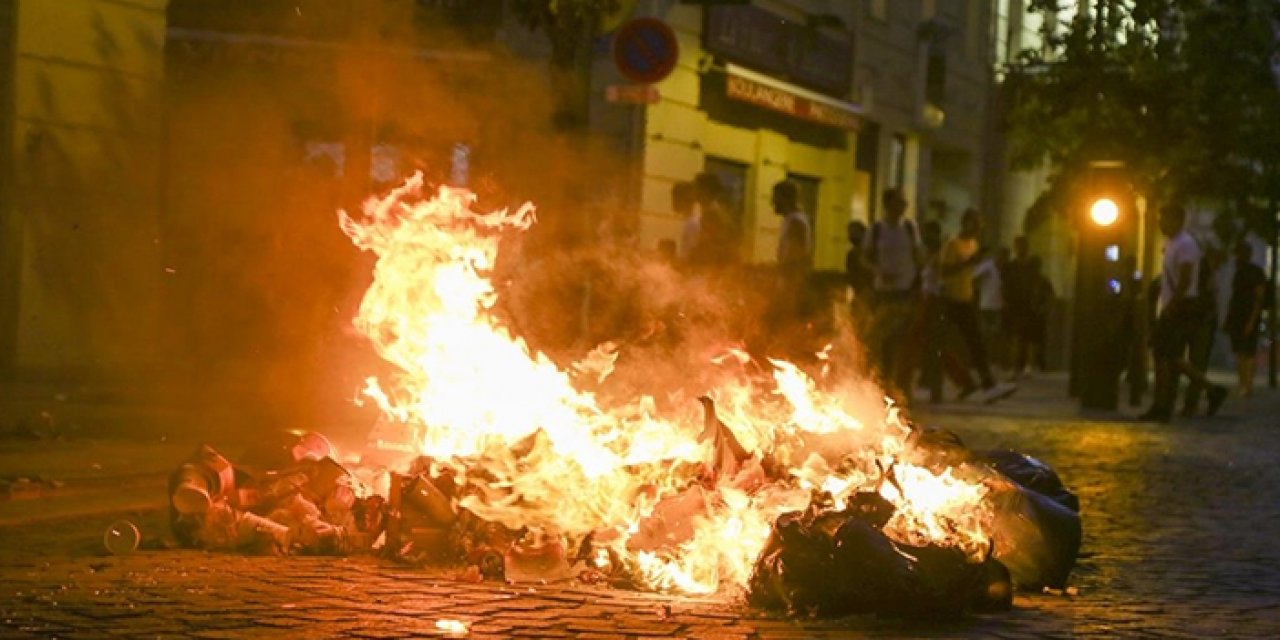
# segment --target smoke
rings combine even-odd
[[[371,258],[352,247],[337,226],[337,210],[357,210],[361,202],[420,170],[433,184],[459,177],[458,145],[465,145],[466,179],[486,209],[534,201],[544,210],[538,228],[522,241],[526,255],[549,255],[590,235],[590,202],[610,198],[625,160],[606,150],[606,144],[552,130],[552,103],[544,60],[526,59],[444,23],[443,16],[408,3],[332,2],[311,0],[274,13],[248,3],[175,2],[170,5],[167,57],[166,177],[162,256],[169,273],[162,290],[165,364],[172,380],[185,382],[186,400],[201,409],[202,421],[217,432],[252,433],[290,429],[319,429],[359,437],[376,417],[351,403],[366,375],[385,373],[385,366],[350,325],[371,275]],[[513,39],[536,49],[538,36],[515,30]]]
[[[595,245],[528,258],[507,246],[498,274],[501,318],[535,350],[548,354],[565,369],[600,345],[618,354],[612,372],[596,391],[603,406],[627,404],[642,394],[654,397],[656,408],[670,415],[697,412],[696,398],[735,374],[763,380],[773,373],[768,359],[783,359],[799,365],[825,389],[842,394],[855,415],[878,416],[884,412],[884,394],[878,384],[868,378],[864,350],[848,315],[843,283],[812,282],[800,296],[769,266],[740,265],[713,271],[682,269],[630,244],[605,241]],[[737,359],[724,357],[730,350],[751,355],[752,361],[739,371]]]
[[[480,210],[536,203],[539,224],[503,248],[497,274],[503,319],[533,347],[567,366],[602,342],[616,341],[620,349],[616,372],[599,391],[604,398],[646,393],[675,411],[696,410],[692,399],[709,387],[707,360],[731,347],[795,361],[829,385],[852,380],[851,393],[875,415],[882,411],[882,392],[862,379],[861,347],[825,297],[798,314],[784,308],[772,272],[752,269],[714,275],[684,273],[633,247],[635,212],[620,206],[631,161],[614,141],[556,131],[551,124],[554,105],[545,60],[524,55],[545,48],[545,42],[509,23],[501,26],[518,53],[473,39],[408,3],[330,2],[311,0],[277,16],[249,8],[230,11],[222,3],[172,3],[168,52],[167,179],[163,258],[172,272],[164,288],[165,350],[174,379],[186,381],[206,424],[221,433],[257,433],[314,428],[349,441],[361,439],[378,416],[352,403],[366,376],[394,374],[350,324],[371,278],[372,257],[355,249],[337,228],[337,210],[357,211],[363,199],[383,192],[416,170],[437,185],[458,177],[458,144],[466,145],[467,186],[478,194]],[[813,355],[834,344],[828,361]]]

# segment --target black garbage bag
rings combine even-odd
[[[1079,512],[1079,498],[1066,488],[1055,471],[1045,463],[1033,457],[1009,450],[994,450],[981,453],[979,459],[988,464],[1004,475],[1026,488],[1052,499],[1073,512]]]
[[[995,544],[994,556],[1008,567],[1017,588],[1027,590],[1039,590],[1045,587],[1064,588],[1078,556],[1082,537],[1082,526],[1078,511],[1078,498],[1064,487],[1054,471],[1034,458],[1012,452],[1005,451],[984,454],[983,458],[999,473],[1000,481],[987,483],[992,488],[987,498],[993,510],[992,533]]]
[[[753,606],[795,614],[838,615],[861,613],[955,617],[969,611],[1006,610],[1012,601],[1008,573],[994,558],[975,563],[959,550],[938,546],[916,547],[895,543],[881,531],[883,511],[865,506],[811,517],[798,512],[785,514],[776,521],[770,539],[757,562],[749,587],[748,600]]]

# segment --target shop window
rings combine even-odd
[[[748,171],[749,165],[707,155],[703,170],[717,176],[725,189],[726,199],[735,224],[740,230],[743,226],[746,198]]]
[[[818,217],[818,198],[821,180],[817,178],[798,174],[787,174],[787,180],[795,184],[799,195],[799,204],[804,212],[808,215],[811,221],[816,221]]]
[[[889,174],[887,182],[888,187],[900,188],[904,186],[906,174],[907,148],[907,137],[902,134],[895,134],[891,140],[889,158]]]

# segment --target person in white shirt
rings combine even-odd
[[[674,212],[683,218],[680,238],[677,251],[679,259],[686,260],[699,240],[701,214],[697,207],[695,186],[688,181],[674,184],[671,190],[671,201]]]
[[[1002,366],[1007,366],[1003,345],[1000,339],[1000,328],[1003,311],[1003,286],[1001,269],[1009,262],[1007,247],[1000,247],[994,256],[987,256],[975,267],[973,273],[977,290],[977,302],[981,332],[989,357],[993,362]]]
[[[1199,271],[1202,254],[1198,243],[1185,228],[1186,212],[1181,206],[1167,205],[1160,210],[1159,224],[1162,232],[1169,240],[1164,249],[1158,301],[1158,313],[1152,336],[1151,346],[1155,363],[1155,384],[1153,405],[1139,419],[1168,423],[1171,419],[1177,392],[1177,374],[1186,374],[1193,382],[1205,385],[1208,399],[1207,413],[1211,416],[1216,413],[1227,396],[1227,389],[1208,382],[1203,372],[1193,366],[1187,359],[1187,352],[1201,317],[1195,300],[1199,291]]]
[[[875,222],[871,227],[867,247],[867,259],[874,274],[873,285],[875,312],[872,335],[868,342],[879,357],[880,374],[884,380],[895,380],[898,376],[894,370],[900,346],[904,343],[906,332],[915,316],[915,307],[918,296],[918,275],[923,256],[916,226],[912,221],[904,219],[908,203],[900,189],[890,188],[883,191],[882,200],[884,218]]]
[[[799,206],[799,192],[795,183],[784,180],[774,185],[772,193],[772,204],[776,213],[783,218],[780,230],[776,255],[777,264],[781,272],[788,275],[802,275],[810,269],[812,260],[812,236],[810,223],[805,213]]]

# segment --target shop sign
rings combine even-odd
[[[726,94],[731,98],[799,118],[825,125],[854,131],[859,128],[860,120],[857,114],[849,110],[795,93],[776,86],[771,86],[740,75],[729,73],[726,77]]]
[[[650,84],[618,84],[605,87],[605,96],[607,101],[611,103],[636,104],[654,104],[660,101],[661,96],[657,87]]]

